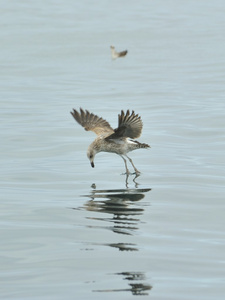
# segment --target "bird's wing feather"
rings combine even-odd
[[[126,50],[119,52],[118,55],[120,57],[126,56],[125,55],[129,52]]]
[[[99,136],[105,136],[105,137],[114,133],[114,131],[111,127],[109,123],[105,120],[98,116],[93,114],[86,110],[86,111],[80,108],[80,112],[74,109],[73,110],[71,113],[75,120],[82,126],[83,126],[86,131],[92,131],[95,133]]]
[[[118,128],[114,130],[114,133],[106,138],[109,139],[115,139],[123,137],[137,138],[141,135],[143,124],[140,116],[133,111],[132,112],[131,114],[129,110],[127,110],[126,115],[122,109],[120,116],[119,114],[118,117]]]

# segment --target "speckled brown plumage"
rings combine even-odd
[[[71,113],[75,120],[88,131],[92,131],[97,134],[97,138],[90,144],[87,151],[87,155],[90,161],[92,167],[94,167],[94,159],[95,155],[99,152],[109,152],[117,154],[121,156],[124,161],[126,170],[126,174],[130,174],[129,169],[128,171],[126,160],[124,156],[128,158],[134,169],[136,174],[139,175],[140,173],[136,168],[133,163],[131,159],[127,155],[127,153],[134,150],[142,148],[147,148],[151,147],[147,144],[138,142],[139,141],[133,140],[141,135],[143,124],[140,116],[133,111],[131,113],[128,109],[125,114],[123,110],[118,116],[118,128],[113,130],[109,123],[107,121],[100,117],[80,108],[80,112],[74,109]]]

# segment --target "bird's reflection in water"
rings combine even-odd
[[[138,188],[139,183],[135,180],[141,175],[139,174],[132,174],[136,176],[133,177],[133,181],[135,185],[135,188]],[[125,181],[125,185],[127,189],[128,187],[128,180],[130,175],[129,174],[125,174],[126,176]]]
[[[85,209],[89,212],[94,212],[93,216],[86,217],[90,220],[103,221],[103,226],[99,227],[110,230],[115,233],[119,234],[122,239],[124,235],[128,235],[132,240],[131,242],[127,242],[127,237],[125,242],[121,241],[117,243],[112,242],[110,243],[92,243],[92,245],[100,245],[114,248],[122,252],[138,251],[138,245],[133,243],[133,239],[132,235],[134,235],[135,231],[139,229],[140,220],[141,216],[144,212],[144,208],[147,203],[140,202],[145,197],[145,193],[149,192],[151,188],[143,189],[123,189],[101,190],[97,189],[95,184],[92,185],[92,190],[89,195],[84,195],[90,199],[83,205],[82,209]],[[110,274],[118,276],[127,282],[128,286],[123,289],[113,289],[111,288],[107,289],[93,290],[93,292],[122,292],[126,291],[138,296],[148,295],[148,291],[152,289],[152,286],[146,283],[145,274],[142,272],[120,272],[113,274]],[[89,228],[96,228],[95,224],[89,226]]]
[[[110,244],[106,244],[109,246],[120,250],[121,251],[138,251],[138,247],[137,249],[136,244],[128,243],[114,243]]]
[[[143,214],[144,208],[135,204],[146,196],[144,194],[152,189],[126,189],[104,190],[93,190],[87,197],[92,198],[84,204],[84,208],[89,211],[107,214],[112,215],[109,217],[88,217],[88,219],[104,221],[112,224],[112,226],[105,227],[116,233],[121,234],[132,235],[134,231],[138,229],[138,224],[140,221],[139,216]],[[118,244],[118,245],[113,244],[109,246],[115,247],[121,250],[130,250],[134,247],[128,247],[125,245]]]
[[[116,275],[123,276],[124,281],[125,280],[128,280],[129,284],[129,287],[124,289],[117,289],[99,290],[95,290],[92,292],[118,292],[129,291],[133,294],[131,295],[140,296],[145,296],[149,294],[148,291],[152,289],[152,286],[143,282],[146,280],[145,275],[143,272],[123,272],[119,273],[114,274]]]

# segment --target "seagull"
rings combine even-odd
[[[125,157],[129,160],[134,169],[136,176],[141,175],[134,165],[132,160],[127,155],[128,152],[138,149],[145,148],[150,148],[149,144],[141,143],[134,139],[139,137],[141,135],[143,124],[140,116],[133,111],[131,113],[128,109],[125,114],[122,109],[118,117],[118,128],[113,129],[107,121],[100,117],[86,110],[85,111],[80,107],[80,112],[74,109],[71,113],[75,120],[87,131],[92,131],[98,136],[89,146],[87,152],[87,156],[90,161],[92,167],[94,168],[94,159],[96,154],[100,152],[108,152],[117,154],[124,160],[126,172],[127,175],[131,174],[128,169],[127,164]]]
[[[115,47],[114,46],[110,46],[111,50],[112,59],[115,59],[119,57],[124,57],[128,52],[129,51],[125,50],[121,52],[116,52]]]

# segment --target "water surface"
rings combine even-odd
[[[225,241],[224,194],[225,178],[224,163],[225,129],[224,112],[224,69],[225,65],[224,16],[225,5],[223,1],[189,1],[185,3],[178,1],[126,1],[120,2],[100,1],[94,4],[90,1],[47,1],[31,2],[26,0],[21,2],[9,1],[1,4],[0,36],[1,44],[1,149],[1,199],[0,203],[1,219],[0,272],[1,280],[0,299],[116,299],[130,299],[134,296],[155,299],[224,299],[224,255]],[[117,116],[121,109],[131,109],[142,116],[144,127],[140,142],[151,144],[151,148],[130,153],[136,167],[143,173],[137,178],[124,176],[124,163],[120,157],[112,154],[101,153],[96,156],[94,169],[90,168],[85,151],[94,138],[94,133],[84,131],[74,120],[70,114],[71,109],[81,107],[106,118],[114,129],[117,125]],[[129,49],[126,58],[111,61],[109,46],[113,44],[119,50]]]

